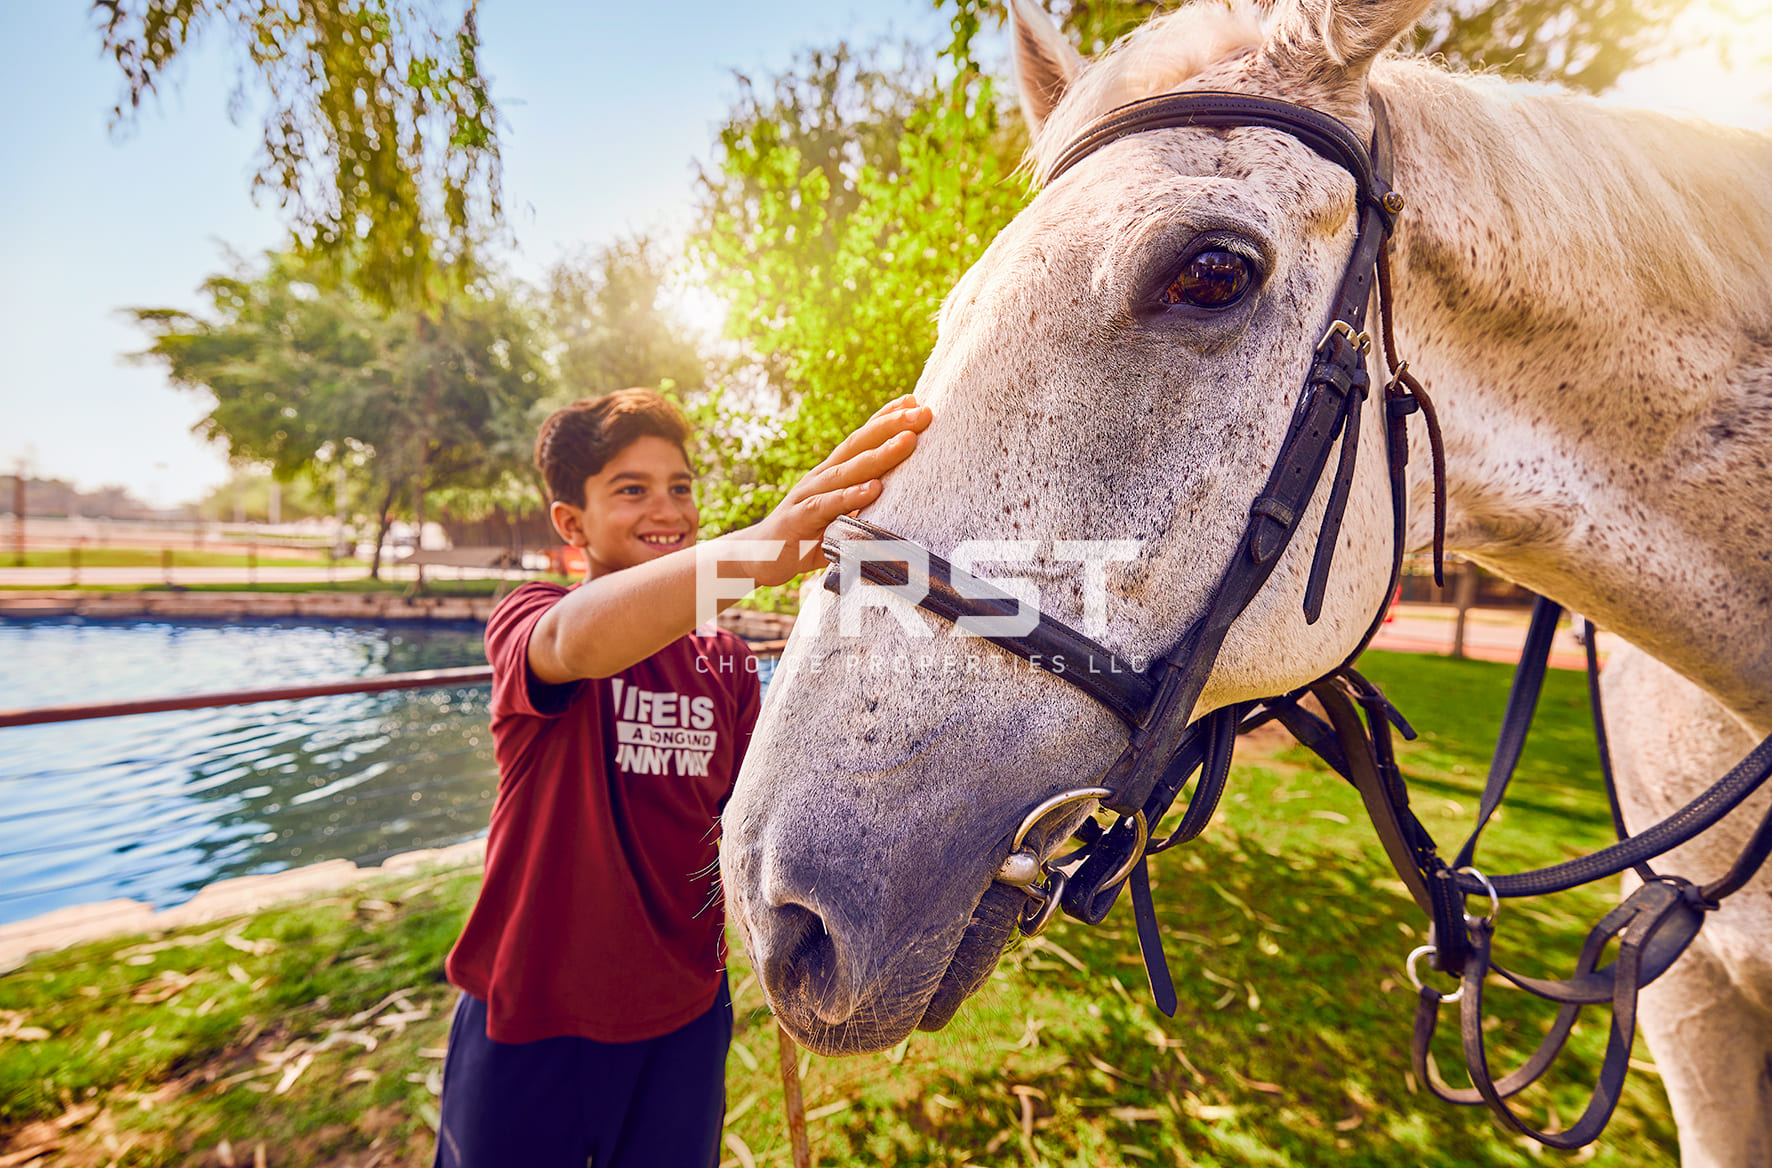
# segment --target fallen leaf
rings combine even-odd
[[[21,1011],[0,1010],[0,1039],[10,1038],[26,1042],[41,1041],[50,1037],[50,1032],[44,1028],[25,1025],[26,1015]]]
[[[1098,1070],[1129,1083],[1133,1081],[1126,1073],[1114,1067],[1092,1054],[1085,1054],[1088,1061]]]
[[[285,1068],[282,1077],[272,1093],[280,1095],[286,1093],[313,1061],[314,1055],[310,1052],[304,1052]]]
[[[96,1101],[79,1104],[68,1102],[64,1113],[51,1122],[57,1130],[65,1131],[85,1123],[98,1113],[100,1106]],[[64,1101],[68,1100],[68,1095],[64,1091]]]
[[[365,1083],[374,1082],[378,1076],[376,1072],[367,1068],[358,1067],[351,1070],[343,1078],[344,1084]]]
[[[386,1007],[397,1004],[405,999],[407,995],[420,992],[416,987],[409,987],[391,992],[370,1008],[352,1016],[349,1020],[350,1025],[357,1026],[381,1013]]]
[[[724,1125],[729,1126],[738,1118],[743,1115],[758,1102],[761,1096],[759,1092],[753,1092],[733,1108],[726,1113],[724,1120]]]
[[[13,1168],[24,1165],[61,1147],[64,1141],[54,1140],[30,1146],[15,1152],[0,1155],[0,1168]]]
[[[1050,952],[1079,972],[1086,974],[1092,972],[1085,964],[1067,950],[1049,938],[1043,936],[1035,939],[1040,949]]]
[[[275,951],[278,947],[275,941],[268,939],[247,939],[237,932],[223,938],[224,943],[234,949],[256,956],[261,956]]]
[[[1234,1079],[1244,1088],[1270,1094],[1281,1095],[1285,1093],[1282,1087],[1274,1083],[1252,1079],[1241,1074],[1233,1068],[1226,1068]]]
[[[1127,1122],[1145,1122],[1158,1121],[1163,1118],[1163,1113],[1160,1109],[1152,1108],[1121,1107],[1109,1109],[1109,1116]]]
[[[196,975],[188,975],[172,970],[163,970],[158,974],[156,979],[147,983],[130,997],[130,1002],[137,1004],[158,1004],[175,996],[198,980]]]
[[[850,1100],[840,1100],[812,1109],[806,1113],[805,1120],[809,1123],[831,1116],[847,1109],[852,1105]]]
[[[250,984],[251,978],[241,966],[236,963],[230,963],[227,968],[227,972],[232,979],[241,984]]]
[[[733,1154],[742,1168],[756,1168],[756,1161],[748,1146],[737,1133],[729,1132],[724,1134],[723,1143]]]

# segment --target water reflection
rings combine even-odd
[[[488,688],[480,687],[330,697],[215,710],[170,713],[0,731],[0,922],[23,919],[55,908],[123,896],[163,906],[181,901],[209,882],[337,857],[371,863],[397,852],[452,843],[483,833],[496,780],[486,723]],[[44,621],[0,623],[0,706],[24,706],[124,699],[485,663],[478,626],[315,626],[270,622],[221,625]]]

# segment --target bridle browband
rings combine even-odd
[[[1039,933],[1058,908],[1089,924],[1100,923],[1124,886],[1130,888],[1137,931],[1156,1003],[1171,1017],[1178,1006],[1151,900],[1147,858],[1201,833],[1218,807],[1238,732],[1276,719],[1356,787],[1391,863],[1431,922],[1430,943],[1410,955],[1409,972],[1420,990],[1413,1055],[1417,1075],[1443,1101],[1488,1104],[1505,1126],[1552,1146],[1573,1149],[1596,1139],[1611,1116],[1628,1065],[1638,989],[1667,969],[1696,935],[1705,911],[1746,881],[1772,850],[1771,813],[1726,877],[1703,887],[1649,870],[1647,861],[1714,824],[1772,775],[1772,738],[1671,820],[1627,840],[1612,797],[1621,842],[1596,854],[1536,872],[1490,878],[1470,867],[1478,835],[1504,792],[1525,739],[1560,608],[1540,600],[1515,684],[1476,829],[1450,865],[1413,812],[1392,748],[1391,729],[1415,735],[1388,700],[1351,667],[1379,628],[1400,576],[1405,537],[1407,418],[1423,414],[1433,457],[1435,579],[1441,581],[1445,505],[1443,452],[1432,402],[1394,354],[1386,242],[1404,202],[1390,187],[1391,141],[1383,102],[1369,92],[1375,129],[1370,151],[1336,118],[1288,102],[1240,94],[1193,92],[1149,98],[1112,110],[1068,145],[1046,176],[1049,185],[1096,151],[1127,136],[1156,130],[1264,128],[1285,133],[1350,174],[1357,187],[1358,234],[1281,448],[1205,611],[1168,652],[1149,664],[1131,661],[1043,612],[1025,635],[976,634],[1081,689],[1127,725],[1128,744],[1098,783],[1056,794],[1026,812],[995,878],[1029,894],[1022,931]],[[1389,377],[1382,394],[1393,520],[1392,565],[1386,597],[1354,651],[1327,675],[1289,694],[1231,705],[1189,721],[1229,631],[1268,579],[1318,491],[1333,448],[1341,443],[1302,603],[1308,623],[1318,620],[1355,467],[1362,407],[1369,394],[1367,308],[1376,299]],[[1594,928],[1571,979],[1554,982],[1514,975],[1491,965],[1489,943],[1501,899],[1570,888],[1634,867],[1647,883]],[[913,560],[927,572],[918,606],[955,623],[1024,615],[1019,599],[915,544],[858,518],[843,517],[826,531],[826,589],[842,594],[860,580],[890,587],[908,584]],[[1562,1132],[1533,1131],[1505,1102],[1540,1076],[1563,1046],[1582,1004],[1613,1004],[1612,1038],[1593,1099],[1579,1122]],[[1547,1039],[1520,1070],[1496,1082],[1483,1049],[1482,989],[1490,970],[1562,1007]],[[1454,1090],[1435,1081],[1428,1052],[1440,1003],[1460,998],[1465,1053],[1474,1088]],[[1091,800],[1120,817],[1108,830],[1086,816],[1077,828],[1078,850],[1050,860],[1042,822],[1070,822]],[[1422,955],[1463,982],[1450,998],[1421,983],[1413,966]],[[1160,839],[1153,833],[1190,779],[1195,789],[1176,827]],[[1485,894],[1495,910],[1483,918],[1465,914],[1464,897]],[[1616,961],[1598,968],[1600,955],[1613,937],[1621,943]],[[1307,693],[1319,701],[1327,721],[1300,705]],[[1599,670],[1589,637],[1590,679]]]

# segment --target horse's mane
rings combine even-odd
[[[1371,83],[1436,147],[1414,152],[1419,161],[1441,169],[1515,254],[1559,255],[1567,281],[1579,283],[1584,266],[1594,274],[1593,287],[1616,286],[1625,275],[1645,304],[1675,315],[1690,313],[1772,322],[1772,280],[1765,258],[1772,253],[1772,139],[1747,131],[1684,120],[1656,112],[1604,106],[1584,96],[1486,75],[1454,74],[1420,59],[1394,58],[1376,65]],[[1543,286],[1533,293],[1553,301],[1560,289]]]
[[[1455,74],[1418,58],[1388,57],[1374,66],[1372,84],[1411,112],[1410,123],[1449,132],[1456,140],[1441,144],[1445,162],[1492,199],[1510,248],[1542,248],[1562,253],[1578,267],[1592,263],[1615,284],[1621,272],[1631,278],[1647,303],[1707,313],[1724,304],[1762,320],[1772,317],[1772,279],[1764,257],[1772,254],[1772,139],[1647,112],[1603,107],[1584,97],[1482,75]],[[1259,0],[1187,4],[1136,29],[1084,66],[1031,143],[1029,166],[1040,183],[1065,146],[1101,115],[1127,102],[1177,89],[1213,66],[1255,53],[1264,44],[1263,8]]]

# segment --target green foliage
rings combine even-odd
[[[332,508],[339,467],[367,512],[383,521],[402,491],[416,512],[430,489],[511,491],[510,477],[522,474],[533,439],[532,409],[553,390],[545,325],[518,292],[483,276],[423,311],[385,309],[349,283],[333,279],[330,268],[292,255],[270,254],[260,266],[237,263],[234,274],[214,276],[203,285],[212,310],[199,315],[172,309],[130,309],[154,340],[139,359],[163,363],[175,385],[207,394],[214,404],[196,428],[207,438],[223,443],[236,461],[268,465],[281,480],[307,474],[315,494]]]
[[[475,4],[468,2],[454,31],[439,23],[433,5],[407,0],[98,0],[92,5],[105,50],[124,74],[125,96],[114,109],[113,125],[126,124],[183,53],[206,35],[231,38],[240,60],[240,79],[232,103],[236,111],[247,102],[249,86],[268,101],[263,127],[264,156],[253,185],[292,210],[302,251],[335,266],[378,304],[416,303],[471,278],[475,238],[499,218],[500,174],[495,112],[487,79],[479,70]]]
[[[581,253],[557,263],[549,272],[547,282],[547,313],[558,347],[557,361],[561,396],[569,400],[598,396],[629,387],[663,388],[690,394],[701,392],[707,377],[707,366],[688,330],[665,302],[666,258],[650,239],[639,237],[618,241],[593,253]]]
[[[880,405],[913,389],[935,338],[934,316],[942,297],[1026,200],[1026,187],[1014,173],[1018,149],[1000,114],[997,93],[975,57],[980,12],[968,3],[952,19],[952,37],[926,83],[891,82],[845,48],[808,57],[764,100],[747,83],[741,105],[721,132],[721,171],[703,177],[703,228],[694,241],[695,259],[730,307],[728,329],[761,380],[747,385],[735,379],[703,409],[701,420],[718,441],[722,472],[703,501],[704,520],[719,531],[760,519],[798,478]],[[839,119],[851,128],[847,141],[831,132]]]

